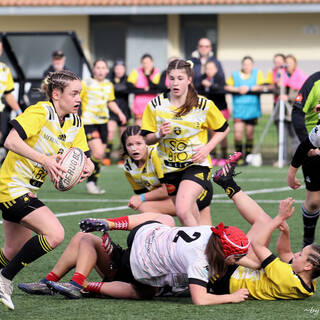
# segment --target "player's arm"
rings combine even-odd
[[[57,163],[61,160],[62,156],[60,155],[47,156],[47,155],[40,153],[31,147],[26,143],[24,141],[21,137],[16,129],[12,128],[7,137],[4,144],[5,148],[12,151],[17,154],[36,162],[42,165],[46,169],[49,174],[52,181],[56,180],[59,176],[63,177],[61,171],[66,171]]]
[[[288,225],[286,221],[285,221],[279,226],[280,232],[280,233],[279,237],[277,241],[276,248],[278,254],[281,260],[287,263],[288,263],[292,260],[293,256],[290,243],[290,230]]]
[[[21,109],[17,101],[12,93],[8,93],[4,95],[4,97],[6,102],[11,108],[13,110],[18,114],[22,113]]]
[[[193,304],[198,305],[211,305],[229,303],[238,303],[244,301],[248,298],[249,292],[247,289],[241,289],[231,294],[217,295],[209,293],[207,293],[207,289],[206,286],[195,284],[189,283],[190,292]]]
[[[293,204],[294,200],[292,198],[288,198],[280,202],[277,216],[269,222],[265,222],[257,223],[257,230],[256,234],[251,243],[252,247],[260,261],[265,261],[265,259],[269,257],[272,253],[266,245],[268,243],[268,239],[270,239],[272,234],[274,230],[280,226],[282,222],[288,219],[293,214],[294,210]]]
[[[114,113],[118,116],[122,124],[125,124],[127,120],[126,117],[121,110],[115,101],[109,101],[108,104],[108,108]]]

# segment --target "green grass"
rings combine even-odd
[[[59,295],[52,297],[30,296],[20,291],[17,287],[18,282],[26,282],[37,281],[49,272],[72,237],[79,230],[78,223],[82,218],[90,216],[94,217],[119,216],[133,213],[131,209],[118,210],[117,207],[124,206],[132,193],[121,169],[113,166],[103,168],[99,184],[107,190],[106,195],[102,196],[91,196],[87,195],[82,184],[69,191],[64,193],[56,191],[50,182],[46,183],[39,194],[40,199],[50,199],[47,204],[56,214],[101,208],[115,208],[114,211],[78,215],[59,218],[65,229],[66,233],[65,240],[57,249],[41,258],[28,266],[17,275],[14,281],[13,301],[15,305],[15,311],[6,310],[0,306],[0,319],[57,319],[61,320],[78,319],[153,319],[157,320],[166,319],[233,319],[307,319],[320,318],[320,297],[317,291],[313,297],[303,301],[249,301],[239,304],[234,304],[211,306],[193,306],[189,298],[163,298],[152,301],[134,301],[103,299],[85,299],[70,301]],[[278,203],[266,202],[273,200],[280,200],[290,196],[294,197],[297,201],[295,214],[290,220],[292,247],[294,251],[300,250],[302,238],[302,222],[300,207],[305,195],[305,190],[289,191],[281,191],[275,190],[271,192],[264,192],[251,195],[254,199],[265,201],[259,204],[273,217],[277,211]],[[245,167],[239,168],[242,174],[236,179],[245,191],[286,187],[287,168],[277,169],[268,166],[259,168]],[[214,185],[216,195],[221,195],[211,206],[214,225],[222,221],[228,224],[238,226],[247,231],[249,226],[236,210],[233,204],[227,201],[227,197],[222,195],[222,189]],[[110,233],[114,240],[124,246],[127,233],[123,231],[114,231]],[[93,199],[107,199],[120,200],[113,202],[84,202]],[[271,245],[273,251],[278,232],[275,232]],[[92,272],[90,280],[100,280],[96,273]],[[3,229],[1,224],[0,229],[0,243],[3,244]],[[74,199],[66,202],[55,202],[54,199]],[[64,279],[68,281],[72,275],[71,271]]]

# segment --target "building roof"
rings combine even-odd
[[[270,4],[282,4],[286,5],[291,4],[319,4],[320,0],[0,0],[0,6],[12,7],[33,6],[39,7],[40,6],[183,6],[188,5],[192,6],[211,5],[235,5]]]

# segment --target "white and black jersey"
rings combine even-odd
[[[130,260],[130,264],[133,275],[136,280],[142,283],[155,287],[163,287],[167,285],[178,288],[185,287],[191,284],[198,284],[206,287],[209,277],[209,268],[207,259],[205,253],[205,249],[212,232],[209,226],[183,227],[171,227],[157,223],[153,223],[141,226],[135,235],[131,249]]]

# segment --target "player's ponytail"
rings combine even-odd
[[[41,92],[45,93],[48,99],[52,99],[52,93],[54,89],[57,89],[63,92],[70,82],[76,80],[80,80],[80,78],[74,73],[70,71],[66,70],[61,70],[63,71],[55,72],[51,72],[43,81],[41,87]]]
[[[227,266],[225,262],[225,256],[221,242],[219,236],[213,233],[212,233],[209,239],[206,247],[205,252],[209,265],[210,270],[209,271],[209,277],[210,277],[214,274],[220,278],[224,276],[227,270]]]
[[[188,114],[192,109],[194,107],[198,105],[198,97],[197,92],[194,87],[194,86],[192,82],[188,85],[188,91],[185,103],[181,106],[176,114],[177,118],[178,117]],[[188,77],[189,78],[193,78],[193,65],[192,61],[187,61],[180,59],[176,59],[169,63],[167,70],[167,74],[169,75],[170,70],[179,69],[183,69],[185,70]]]
[[[122,133],[121,137],[121,141],[123,150],[122,157],[123,157],[128,155],[128,151],[126,147],[126,142],[128,137],[131,136],[140,135],[141,131],[141,130],[140,126],[136,125],[132,126],[128,126],[124,132]]]

